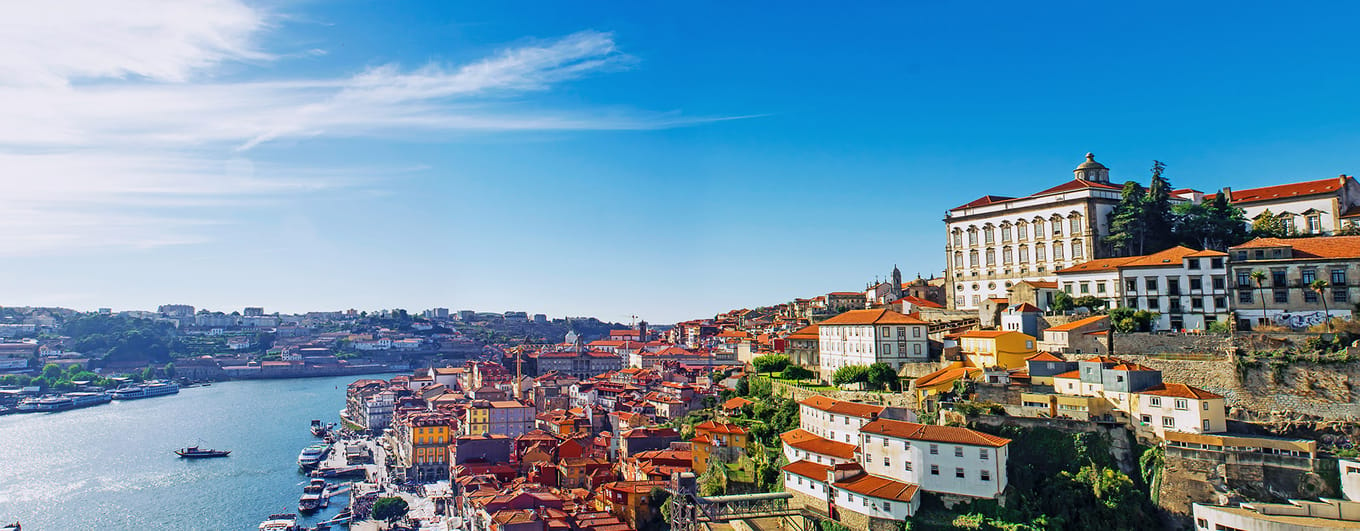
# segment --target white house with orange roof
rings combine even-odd
[[[817,436],[846,443],[854,443],[861,427],[877,418],[889,408],[882,406],[837,400],[819,395],[815,395],[799,402],[800,428]]]
[[[848,311],[818,323],[819,345],[818,352],[820,377],[829,380],[834,372],[841,367],[852,365],[866,366],[881,362],[886,363],[896,371],[904,364],[928,359],[928,322],[886,309]]]
[[[1226,320],[1229,316],[1228,255],[1220,251],[1208,250],[1198,251],[1182,245],[1147,255],[1094,260],[1080,263],[1057,272],[1060,289],[1074,298],[1092,296],[1104,300],[1109,307],[1125,307],[1158,313],[1155,330],[1204,330],[1212,323]]]
[[[817,435],[801,428],[782,433],[781,438],[783,453],[789,462],[804,460],[827,465],[856,462],[857,444],[831,440]]]
[[[1099,351],[1098,346],[1105,336],[1095,337],[1089,336],[1094,332],[1109,330],[1109,318],[1105,315],[1095,315],[1044,329],[1042,338],[1038,346],[1038,350],[1060,353],[1095,353]]]
[[[1240,329],[1248,329],[1264,320],[1278,325],[1296,328],[1322,323],[1328,316],[1345,318],[1353,314],[1353,303],[1360,301],[1360,251],[1360,236],[1324,236],[1309,238],[1258,238],[1229,249],[1233,259],[1231,274],[1236,292],[1234,296]],[[1330,286],[1320,294],[1306,287],[1318,280],[1326,281]],[[1267,276],[1259,287],[1251,277],[1252,272],[1262,272]]]
[[[1223,189],[1230,199],[1230,204],[1243,209],[1245,218],[1250,222],[1267,213],[1280,219],[1290,231],[1300,234],[1323,235],[1332,234],[1346,227],[1360,227],[1360,189],[1360,185],[1354,177],[1343,174],[1339,177],[1241,190]],[[1216,195],[1207,195],[1203,200],[1212,201]]]
[[[998,499],[1008,484],[1006,470],[1009,439],[1004,438],[961,427],[920,424],[889,419],[878,419],[862,427],[859,444],[862,465],[866,472],[917,485],[928,492],[978,498]]]
[[[1137,405],[1135,413],[1141,426],[1151,429],[1161,438],[1168,431],[1192,433],[1214,433],[1226,431],[1226,410],[1223,396],[1184,384],[1170,383],[1143,390],[1136,394]]]

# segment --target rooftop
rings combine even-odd
[[[860,430],[864,433],[872,433],[895,438],[977,446],[1000,447],[1009,444],[1012,440],[962,427],[928,425],[888,419],[878,419],[867,424]]]

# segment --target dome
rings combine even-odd
[[[1104,165],[1095,161],[1092,153],[1088,152],[1085,156],[1086,160],[1077,167],[1076,170],[1093,169],[1107,169]]]

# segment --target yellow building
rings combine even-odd
[[[456,423],[455,419],[446,413],[432,412],[411,413],[397,422],[395,451],[399,467],[405,469],[407,480],[429,482],[447,478],[452,426]]]
[[[481,435],[485,433],[491,433],[490,426],[490,402],[486,401],[473,401],[466,410],[465,418],[460,430],[462,435]]]
[[[710,459],[716,459],[724,463],[730,463],[745,455],[747,441],[750,433],[745,429],[734,424],[706,421],[695,427],[696,436],[691,441],[693,468],[697,474],[701,474],[708,469]]]
[[[1015,368],[1026,368],[1025,359],[1037,353],[1034,337],[1020,332],[1001,330],[975,330],[959,334],[958,339],[960,350],[969,366],[979,368],[999,367],[1008,369]]]

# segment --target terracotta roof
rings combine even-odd
[[[1026,358],[1026,361],[1058,362],[1062,362],[1066,360],[1049,352],[1040,352]]]
[[[967,377],[970,373],[974,373],[980,371],[980,369],[969,367],[964,367],[957,363],[953,366],[936,371],[918,378],[913,383],[918,387],[929,386],[933,386],[961,379]]]
[[[1011,306],[1008,310],[1012,311],[1029,313],[1032,312],[1042,312],[1042,310],[1032,304],[1026,302]]]
[[[1328,236],[1320,237],[1288,239],[1276,238],[1257,238],[1241,245],[1233,247],[1230,250],[1276,247],[1292,247],[1294,258],[1360,258],[1360,236]]]
[[[1178,246],[1147,255],[1134,258],[1128,262],[1119,265],[1120,268],[1141,267],[1166,266],[1171,265],[1178,266],[1182,265],[1184,258],[1198,252],[1193,249],[1182,246]]]
[[[895,438],[977,446],[1001,447],[1009,444],[1012,440],[962,427],[930,425],[887,419],[877,419],[860,428],[862,433],[872,433]]]
[[[818,325],[810,325],[799,330],[787,336],[786,339],[819,339]]]
[[[781,470],[812,479],[821,482],[825,482],[827,478],[827,473],[831,470],[830,466],[812,462],[805,460],[800,460],[784,466]]]
[[[1109,356],[1099,355],[1091,358],[1086,359],[1081,361],[1088,362],[1108,363],[1117,364],[1121,364],[1126,362],[1121,359],[1115,357]]]
[[[1025,283],[1037,288],[1057,289],[1058,283],[1055,281],[1042,281],[1026,280],[1024,281],[1017,282],[1017,284],[1021,283]]]
[[[1062,373],[1054,376],[1054,378],[1067,378],[1076,379],[1080,378],[1080,374],[1079,370],[1074,370],[1068,372]]]
[[[1341,188],[1344,180],[1348,180],[1349,176],[1344,178],[1333,178],[1248,189],[1231,191],[1230,202],[1235,203],[1247,203],[1330,193],[1335,192]],[[1205,201],[1208,201],[1217,196],[1205,196]]]
[[[753,404],[753,401],[740,397],[735,397],[721,404],[723,409],[735,409],[743,407],[746,405]]]
[[[851,310],[820,322],[819,326],[834,325],[902,324],[927,324],[926,322],[900,313],[885,309],[870,309],[866,310]]]
[[[1069,331],[1088,325],[1097,323],[1103,320],[1108,320],[1108,316],[1104,315],[1097,315],[1074,321],[1061,325],[1051,327],[1045,330],[1046,331],[1062,332]]]
[[[918,491],[917,485],[897,481],[883,477],[863,473],[834,483],[835,487],[873,498],[905,502],[911,502]]]
[[[1125,263],[1133,260],[1138,257],[1119,257],[1115,258],[1107,258],[1087,261],[1062,269],[1056,271],[1055,274],[1074,273],[1086,273],[1102,271],[1116,271],[1119,266]]]
[[[1172,397],[1186,398],[1202,400],[1213,399],[1220,399],[1224,398],[1223,396],[1198,388],[1184,384],[1176,383],[1164,383],[1139,392],[1150,395]]]
[[[1114,190],[1122,190],[1121,186],[1100,182],[1084,180],[1085,179],[1074,179],[1053,187],[1031,195],[1031,197],[1070,191],[1095,188],[1099,189]]]
[[[1134,363],[1123,363],[1114,366],[1110,370],[1123,371],[1155,371],[1157,370]]]
[[[1197,251],[1186,256],[1189,257],[1223,257],[1228,256],[1227,253],[1211,249],[1204,249],[1206,250]]]
[[[797,449],[828,456],[849,460],[853,460],[857,447],[851,444],[829,440],[802,429],[795,429],[781,434],[780,437],[784,444]]]
[[[800,405],[805,405],[826,412],[863,418],[871,418],[875,415],[879,414],[886,408],[882,406],[836,400],[820,395],[815,395],[799,402]]]
[[[919,306],[929,308],[944,308],[944,306],[938,303],[917,297],[913,296],[905,296],[894,302],[907,302],[915,306]]]
[[[696,431],[702,430],[720,433],[731,434],[745,434],[749,431],[739,426],[733,424],[709,420],[695,426]]]

